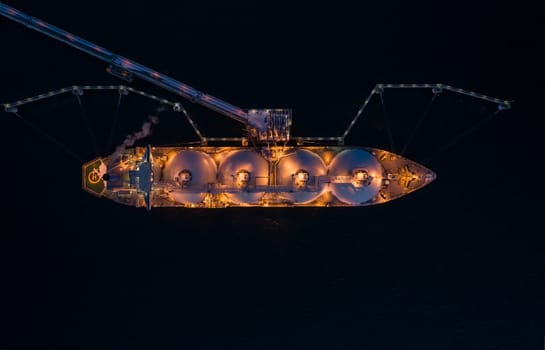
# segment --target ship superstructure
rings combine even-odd
[[[374,148],[344,146],[345,139],[373,96],[382,94],[385,89],[415,88],[431,90],[435,96],[446,90],[471,96],[498,104],[498,110],[509,109],[511,101],[503,100],[442,84],[377,84],[364,101],[358,112],[341,136],[315,137],[295,137],[291,135],[292,113],[289,108],[243,109],[194,88],[70,33],[0,2],[0,14],[8,18],[109,63],[106,71],[128,82],[137,77],[244,124],[245,134],[238,138],[208,138],[202,135],[182,105],[157,98],[160,102],[171,105],[174,110],[185,114],[200,140],[200,147],[170,147],[150,146],[129,148],[105,157],[99,157],[82,165],[83,190],[124,204],[148,208],[169,206],[219,208],[234,206],[364,206],[384,203],[418,190],[436,179],[436,174],[425,166],[389,151]],[[6,111],[16,113],[18,106],[68,91],[80,95],[87,87],[74,87],[3,105]],[[232,141],[233,145],[213,145],[218,141]],[[134,89],[120,85],[119,90],[125,92]]]

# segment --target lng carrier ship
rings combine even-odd
[[[82,184],[85,191],[123,204],[146,208],[171,206],[195,208],[219,208],[233,206],[275,207],[282,206],[367,206],[391,201],[424,187],[436,179],[436,174],[426,167],[399,154],[377,148],[344,146],[344,140],[374,95],[380,95],[387,88],[413,88],[430,89],[436,95],[446,90],[475,97],[498,104],[498,110],[509,109],[511,101],[498,99],[442,84],[377,84],[341,137],[295,137],[290,134],[292,114],[290,109],[242,109],[126,58],[0,2],[0,14],[8,18],[105,61],[109,64],[108,72],[130,83],[135,76],[244,124],[245,136],[238,138],[208,138],[203,136],[182,105],[151,96],[160,102],[171,105],[175,111],[184,113],[200,140],[200,146],[182,147],[164,147],[158,146],[134,147],[86,162],[82,168]],[[82,93],[85,88],[71,87],[37,97],[3,105],[6,112],[16,112],[18,106],[63,92]],[[120,93],[135,89],[119,86]]]

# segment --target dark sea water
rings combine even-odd
[[[543,45],[538,39],[538,12],[506,5],[384,3],[363,5],[332,3],[302,6],[208,2],[174,5],[165,1],[143,4],[74,3],[59,1],[9,4],[149,66],[241,107],[293,107],[295,135],[336,135],[343,131],[374,84],[381,82],[440,82],[502,98],[514,99],[513,109],[502,113],[436,157],[427,165],[439,175],[429,187],[387,204],[363,208],[323,208],[190,210],[163,208],[148,212],[90,196],[81,189],[81,164],[11,114],[3,113],[2,224],[0,239],[0,349],[542,349],[545,343],[545,268],[540,165],[541,136],[539,103],[543,92]],[[0,37],[3,42],[0,91],[0,103],[75,84],[121,83],[104,72],[105,64],[16,24],[0,18]],[[406,154],[420,162],[496,109],[494,105],[446,92],[437,100]],[[69,95],[20,109],[21,115],[86,159],[96,156],[76,99]],[[123,99],[112,145],[107,146],[117,98],[116,94],[81,97],[101,154],[108,154],[157,109],[157,104],[131,96]],[[403,146],[430,97],[429,92],[388,91],[384,96],[397,151]],[[349,144],[389,149],[380,101],[376,98],[350,135]],[[195,139],[187,123],[173,112],[164,111],[151,137],[140,143],[166,144]],[[208,136],[240,136],[240,124],[186,102],[186,106]],[[140,81],[131,85],[176,101],[180,99]]]

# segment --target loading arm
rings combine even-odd
[[[441,93],[445,90],[469,96],[497,104],[498,110],[506,110],[511,108],[512,100],[505,100],[488,96],[486,95],[440,83],[432,84],[426,83],[420,84],[411,83],[407,84],[376,84],[361,106],[353,119],[341,137],[337,137],[342,143],[354,125],[363,113],[365,109],[374,95],[382,95],[385,89],[431,89],[434,95],[437,95]]]
[[[213,110],[252,127],[256,127],[248,117],[248,113],[242,109],[210,95],[197,90],[189,85],[185,84],[136,62],[119,55],[79,37],[34,17],[28,15],[10,6],[0,3],[0,14],[7,18],[12,20],[73,47],[86,53],[96,57],[109,64],[107,71],[116,76],[130,82],[133,76],[140,78],[201,105]]]

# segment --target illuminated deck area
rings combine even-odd
[[[138,147],[126,150],[123,154],[93,160],[83,165],[83,189],[95,195],[102,196],[122,204],[139,207],[176,207],[199,208],[252,207],[287,207],[302,206],[319,207],[368,206],[387,202],[408,194],[429,184],[436,178],[435,173],[423,166],[404,157],[380,149],[335,146],[250,148],[246,147]]]

